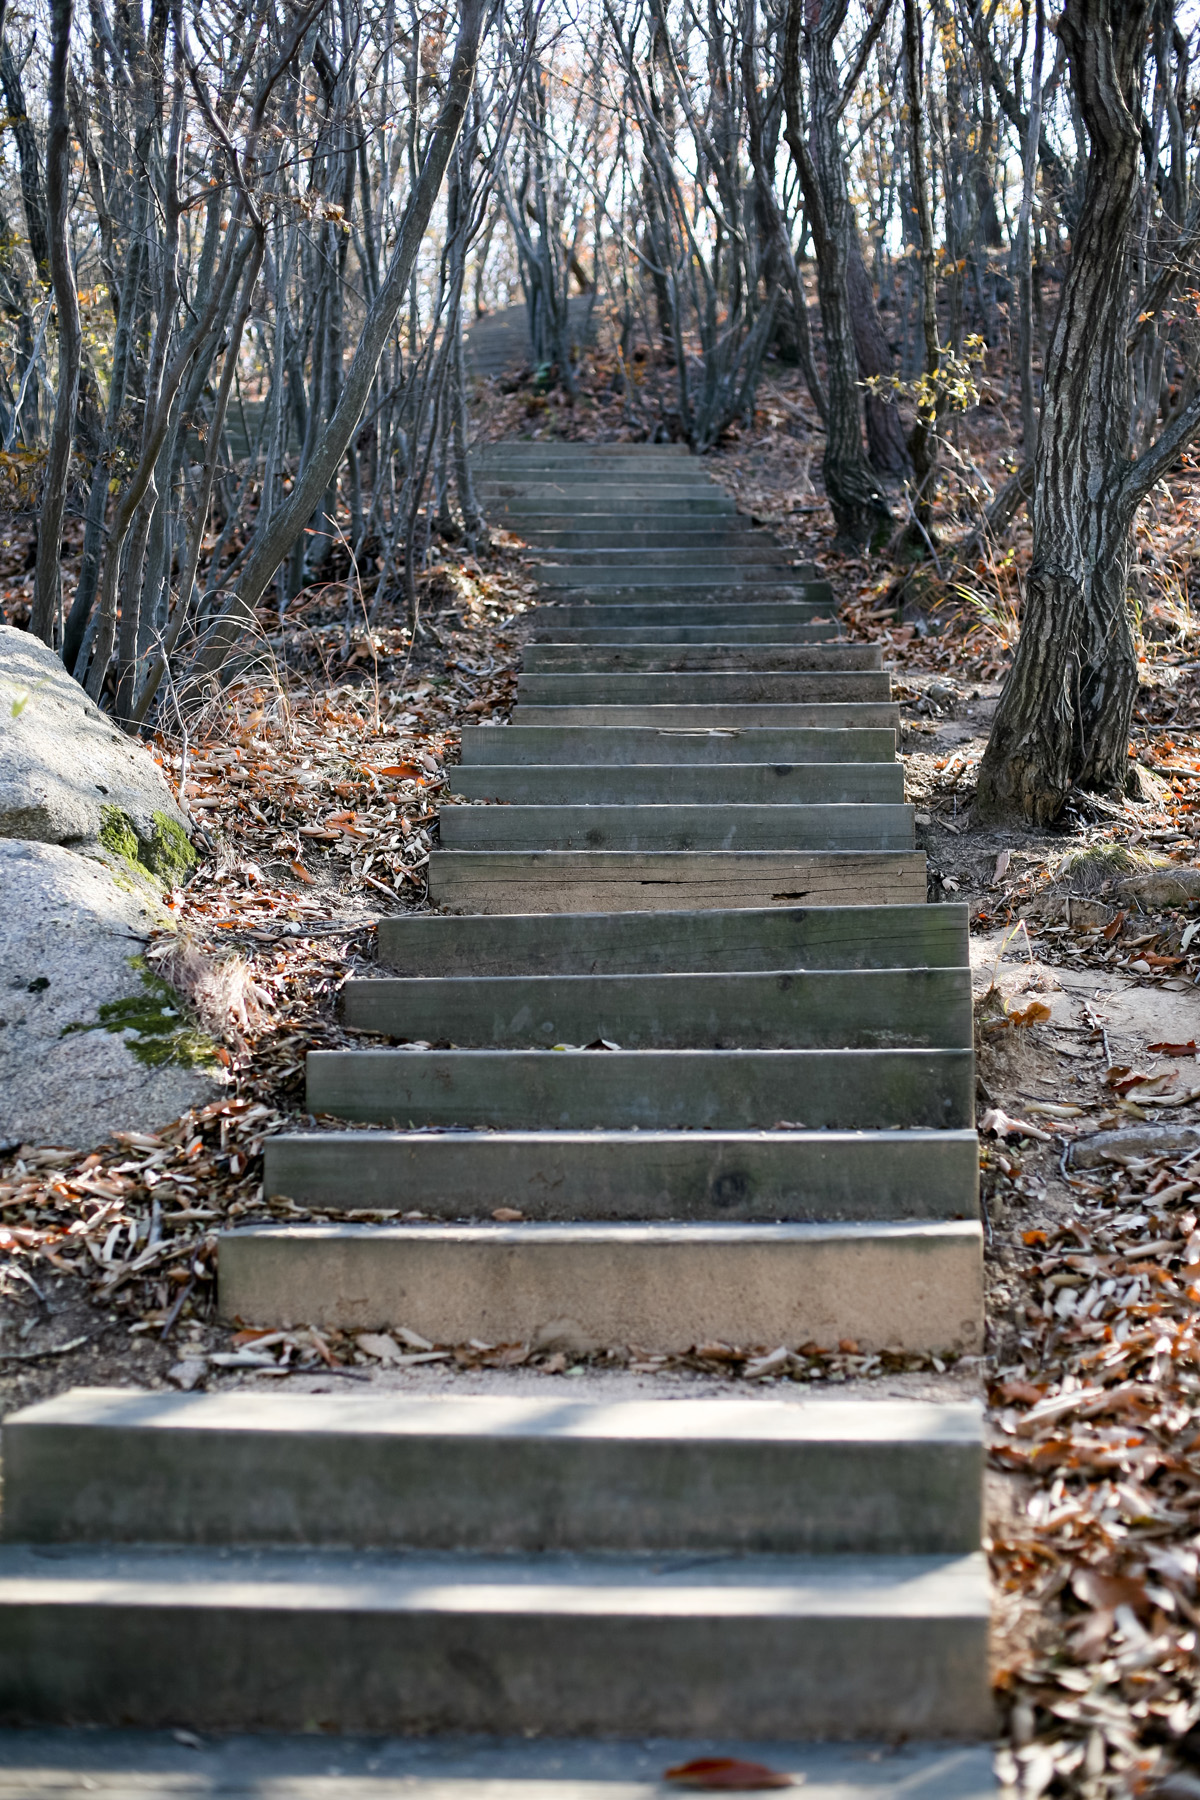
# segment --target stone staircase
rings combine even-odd
[[[465,729],[456,794],[484,804],[446,806],[430,875],[436,912],[380,921],[380,976],[346,986],[346,1021],[394,1044],[309,1056],[308,1107],[345,1125],[270,1140],[265,1182],[328,1221],[238,1228],[220,1242],[222,1313],[256,1326],[403,1327],[433,1341],[674,1352],[705,1344],[977,1352],[982,1303],[966,909],[928,905],[895,755],[896,714],[876,651],[838,641],[828,588],[737,517],[694,460],[676,450],[514,444],[480,457],[480,485],[492,513],[537,546],[548,604],[536,617],[511,725]],[[975,1738],[989,1732],[986,1576],[980,1549],[983,1438],[976,1404],[744,1387],[697,1400],[654,1380],[596,1374],[571,1383],[494,1375],[490,1391],[166,1394],[81,1390],[11,1417],[5,1426],[5,1538],[0,1554],[0,1714],[15,1719],[246,1729],[757,1738]],[[416,1209],[423,1220],[362,1224],[340,1214]],[[937,1795],[982,1792],[976,1764]]]

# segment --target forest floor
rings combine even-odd
[[[1200,632],[1186,593],[1200,525],[1191,468],[1158,491],[1140,519],[1135,576],[1145,642],[1128,798],[1076,797],[1052,832],[983,831],[971,819],[974,777],[1017,622],[1028,530],[897,607],[898,561],[847,557],[834,546],[819,485],[819,431],[797,377],[780,369],[765,378],[753,427],[730,436],[708,463],[746,510],[829,571],[849,633],[882,643],[902,707],[901,753],[931,871],[931,897],[965,900],[972,916],[989,1299],[984,1366],[945,1370],[936,1360],[746,1344],[665,1360],[615,1345],[590,1367],[522,1345],[428,1345],[400,1337],[220,1330],[211,1318],[216,1232],[226,1221],[308,1216],[261,1193],[262,1137],[302,1118],[305,1051],[352,1041],[335,1010],[341,982],[373,964],[376,917],[422,905],[430,836],[462,724],[506,716],[533,582],[519,543],[503,533],[476,558],[447,545],[422,583],[419,636],[385,604],[368,628],[359,591],[342,579],[309,591],[284,619],[261,615],[276,670],[156,739],[153,748],[195,822],[204,860],[186,888],[167,897],[178,923],[151,950],[191,998],[228,1077],[225,1096],[204,1109],[77,1154],[22,1145],[0,1168],[0,1410],[86,1382],[200,1387],[287,1379],[304,1386],[369,1379],[436,1385],[542,1375],[801,1393],[849,1385],[879,1394],[987,1390],[991,1400],[990,1550],[997,1592],[995,1670],[1003,1727],[1000,1778],[1021,1793],[1200,1795],[1200,1558],[1200,1066],[1200,918],[1189,903],[1200,823]],[[487,435],[644,436],[669,428],[661,373],[618,395],[611,367],[592,359],[574,411],[523,384],[489,395]],[[953,427],[959,441],[939,523],[947,543],[971,525],[983,482],[1004,480],[1005,400],[985,401]],[[0,551],[0,615],[20,620],[30,579],[20,531]]]

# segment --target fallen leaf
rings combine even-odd
[[[681,1786],[709,1790],[753,1790],[797,1786],[797,1778],[761,1763],[730,1757],[703,1757],[667,1768],[664,1778]]]
[[[1196,1056],[1197,1052],[1197,1045],[1195,1039],[1185,1043],[1159,1042],[1147,1045],[1147,1053],[1176,1057]]]
[[[1052,1016],[1052,1008],[1045,1002],[1034,1000],[1023,1010],[1010,1012],[1007,1016],[1010,1025],[1024,1028],[1036,1023],[1047,1022]]]
[[[299,861],[292,861],[289,865],[295,875],[308,885],[315,885],[315,879]]]

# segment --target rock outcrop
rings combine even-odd
[[[188,874],[195,861],[184,818],[151,755],[115,728],[76,685],[53,653],[26,633],[0,626],[0,1145],[24,1142],[89,1147],[115,1129],[153,1128],[218,1092],[212,1048],[193,1027],[184,1002],[150,970],[142,955],[149,932],[168,920],[160,896]]]

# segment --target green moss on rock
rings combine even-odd
[[[152,829],[149,838],[139,836],[133,821],[120,807],[109,805],[101,808],[100,844],[109,854],[116,857],[145,883],[176,885],[186,880],[198,861],[197,855],[182,827],[163,812],[152,814]]]
[[[157,812],[152,815],[153,830],[149,842],[141,845],[142,861],[161,878],[175,885],[187,880],[197,863],[198,856],[182,827],[164,813]]]
[[[108,805],[101,807],[101,824],[98,837],[103,848],[127,862],[137,865],[139,861],[139,843],[133,821],[120,807]]]
[[[142,957],[128,959],[140,982],[143,992],[101,1004],[96,1021],[73,1023],[65,1027],[62,1035],[98,1029],[122,1035],[129,1050],[144,1066],[159,1067],[168,1064],[215,1073],[220,1066],[214,1042],[200,1029],[175,989],[151,971]]]

